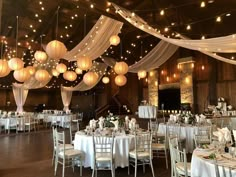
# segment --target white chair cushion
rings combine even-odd
[[[112,156],[109,154],[101,154],[97,153],[96,156],[96,161],[101,162],[105,162],[112,161]]]
[[[150,156],[150,153],[146,151],[138,151],[137,154],[138,159],[141,159],[146,158]],[[136,155],[135,151],[130,151],[129,154],[130,157],[135,158],[136,158]]]
[[[184,171],[185,171],[184,166],[184,162],[178,162],[177,164],[176,162],[176,167],[177,171],[179,174],[184,175],[185,174]],[[191,163],[187,163],[187,166],[188,176],[191,176]]]
[[[152,144],[152,150],[164,150],[165,148],[165,144],[153,143]]]
[[[73,149],[69,149],[65,150],[65,157],[70,158],[75,156],[79,156],[83,154],[83,152],[79,150]],[[61,151],[60,153],[59,151],[59,156],[62,157],[63,155],[63,151]]]
[[[74,146],[71,144],[65,144],[65,150],[72,149],[74,149]],[[59,151],[62,151],[64,147],[63,146],[61,143],[59,146]],[[56,149],[56,145],[54,148]]]

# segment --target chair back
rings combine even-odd
[[[152,154],[152,133],[150,132],[145,132],[139,133],[135,132],[135,153],[137,157],[138,155],[138,153],[141,152],[146,152],[150,153],[151,156]]]
[[[96,158],[98,156],[102,157],[106,157],[108,156],[112,158],[113,160],[113,153],[114,141],[114,137],[113,133],[112,136],[100,135],[98,135],[94,134],[93,137],[94,157]]]
[[[178,137],[180,137],[180,133],[181,129],[180,124],[175,124],[167,123],[166,128],[167,137],[171,138],[176,137],[180,138]]]
[[[70,132],[70,143],[72,144],[73,141],[75,137],[75,134],[78,130],[79,132],[79,122],[78,121],[76,122],[71,121],[69,126]]]
[[[216,160],[214,162],[215,167],[215,171],[216,177],[232,177],[232,168],[230,167],[226,167],[218,164]],[[221,170],[222,173],[220,173]]]
[[[54,147],[53,145],[54,149],[55,149],[57,145],[56,139],[56,135],[57,129],[53,127],[52,128],[52,133],[53,143]]]
[[[203,126],[199,125],[195,128],[194,132],[195,130],[194,134],[194,138],[195,146],[198,147],[202,144],[210,144],[212,141],[212,127],[211,125],[207,126]]]
[[[56,133],[56,152],[57,154],[62,151],[63,153],[63,159],[65,156],[65,135],[64,131],[60,132],[57,131],[57,129],[54,129],[55,132],[53,133]]]
[[[158,122],[156,121],[152,121],[148,122],[148,128],[151,130],[149,131],[156,132],[158,131]]]
[[[177,147],[175,147],[171,144],[173,143],[170,143],[170,147],[171,159],[171,164],[173,167],[175,176],[184,175],[182,176],[188,177],[188,173],[187,162],[186,152],[184,148],[183,151],[179,150],[177,145]],[[179,170],[177,168],[176,164],[180,162],[184,164],[184,171],[181,171],[181,174],[179,174]]]

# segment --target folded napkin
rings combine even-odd
[[[93,129],[97,128],[96,127],[96,125],[97,121],[93,119],[89,121],[89,127]]]
[[[214,135],[218,137],[218,141],[222,143],[232,141],[231,137],[231,133],[227,127],[221,129],[219,128],[217,129],[218,131],[213,132],[213,136]]]
[[[115,121],[109,121],[114,124],[114,130],[118,130],[119,128],[119,121],[117,120]]]

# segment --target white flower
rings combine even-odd
[[[111,117],[110,120],[112,120],[112,121],[116,119],[113,117]]]

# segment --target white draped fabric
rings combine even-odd
[[[72,91],[70,91],[66,89],[63,88],[65,87],[61,87],[61,93],[62,101],[64,106],[63,110],[66,111],[67,111],[69,110],[69,106],[71,102],[72,95]]]
[[[175,53],[178,48],[178,46],[171,44],[162,40],[149,52],[149,53],[140,60],[134,64],[129,66],[129,72],[137,73],[138,71],[143,70],[149,71],[159,67],[161,65],[165,62]],[[104,63],[111,67],[113,67],[115,64],[116,60],[112,58],[106,57],[101,58],[103,59]]]
[[[179,46],[190,49],[199,51],[203,53],[221,61],[236,65],[236,61],[223,57],[220,56],[214,53],[235,53],[236,51],[236,36],[235,34],[226,36],[207,39],[201,40],[193,40],[185,38],[181,36],[179,36],[183,39],[176,39],[168,38],[162,35],[155,29],[150,26],[141,18],[136,15],[131,15],[133,14],[129,11],[113,3],[112,3],[115,8],[120,15],[130,23],[141,30],[146,32],[165,41],[173,44]]]
[[[112,35],[117,35],[119,34],[122,27],[123,23],[118,21],[102,15],[90,31],[80,43],[70,51],[66,53],[66,54],[63,58],[70,61],[75,61],[79,57],[83,56],[87,56],[91,58],[91,59],[95,59],[102,55],[110,46],[110,42],[109,40]]]
[[[175,53],[178,48],[178,46],[171,44],[162,40],[148,53],[148,54],[139,61],[136,63],[130,66],[129,67],[129,72],[137,73],[140,70],[144,70],[149,71],[159,67],[161,65],[165,62]]]
[[[101,79],[102,78],[105,71],[107,67],[107,65],[103,63],[93,62],[93,66],[91,70],[90,68],[90,71],[93,71],[97,73],[98,75],[98,77],[97,82],[90,86],[86,85],[83,81],[83,80],[78,84],[74,87],[64,87],[65,90],[70,91],[86,91],[91,89],[95,86],[97,85],[97,84]]]
[[[47,85],[48,83],[51,79],[50,77],[48,80],[47,80],[43,82],[40,82],[36,80],[34,76],[31,76],[31,78],[23,83],[24,88],[27,89],[36,89],[41,88]]]
[[[23,107],[25,103],[28,93],[28,89],[25,89],[23,85],[24,84],[21,84],[13,83],[12,86],[14,98],[17,106],[17,110],[15,111],[19,112],[23,112]]]

